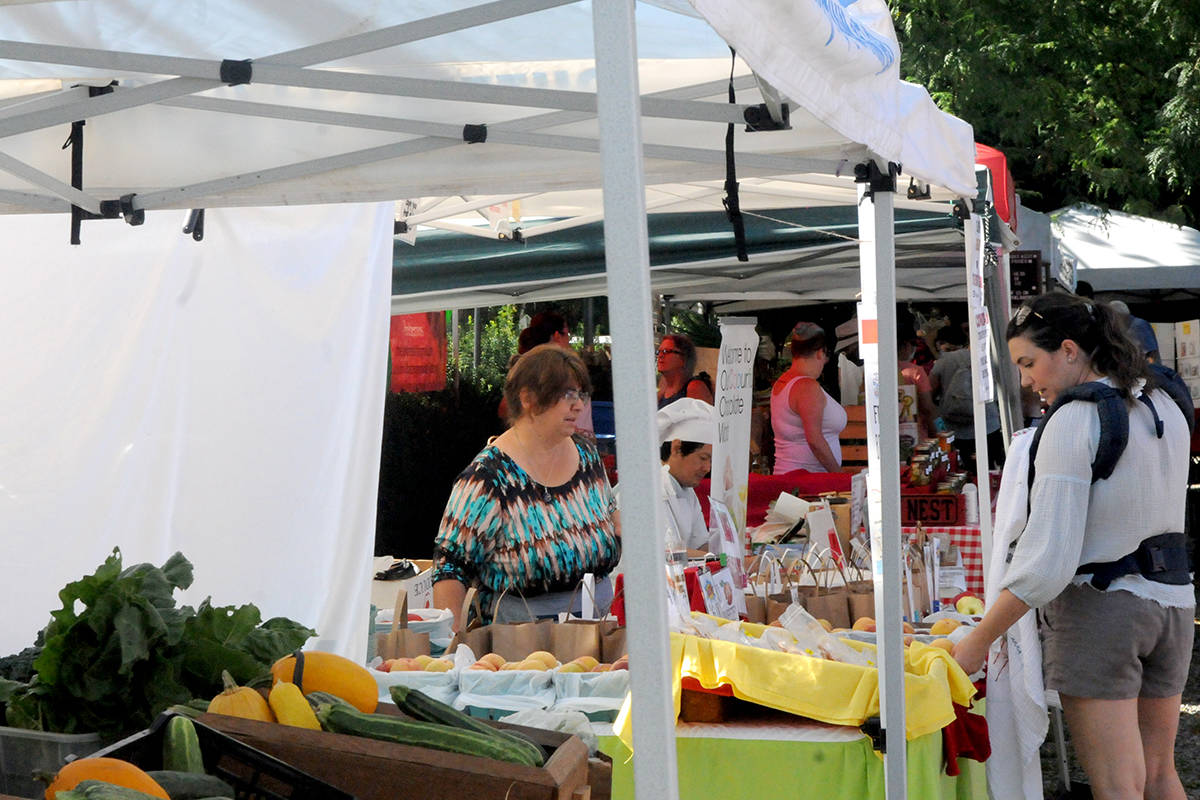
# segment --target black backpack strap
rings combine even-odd
[[[1076,399],[1096,403],[1100,425],[1100,436],[1098,450],[1092,465],[1092,482],[1109,478],[1128,443],[1129,428],[1128,411],[1123,397],[1115,388],[1099,382],[1088,382],[1071,388],[1062,393],[1040,422],[1031,443],[1029,455],[1028,486],[1031,498],[1035,472],[1035,460],[1041,437],[1049,420],[1057,410],[1067,403]]]
[[[1183,413],[1190,433],[1194,433],[1195,417],[1195,407],[1189,390],[1182,378],[1176,371],[1161,364],[1153,363],[1149,365],[1153,374],[1155,384],[1170,396]]]
[[[1146,392],[1143,392],[1138,395],[1138,399],[1147,407],[1152,415],[1155,424],[1156,438],[1161,439],[1164,434],[1164,424],[1158,414],[1155,406]]]

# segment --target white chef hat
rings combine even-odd
[[[716,424],[715,408],[703,400],[685,397],[675,401],[658,410],[656,418],[659,432],[659,443],[677,440],[709,444],[714,443]]]

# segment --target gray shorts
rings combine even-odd
[[[1041,609],[1045,686],[1068,696],[1101,699],[1162,698],[1181,694],[1186,683],[1194,636],[1194,608],[1168,608],[1123,590],[1101,591],[1085,584],[1070,585],[1056,598]]]

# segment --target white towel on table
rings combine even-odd
[[[1019,798],[1039,800],[1043,795],[1039,749],[1048,731],[1048,716],[1043,681],[1040,641],[1034,611],[1029,611],[992,645],[988,661],[986,707],[992,753],[987,762],[989,794],[996,800]],[[1023,530],[1027,517],[1029,450],[1034,429],[1030,428],[1015,433],[1010,446],[997,499],[993,545],[988,572],[986,604],[991,605],[1007,570],[1007,556],[1010,546]]]

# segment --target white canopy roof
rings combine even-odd
[[[1105,211],[1095,206],[1079,204],[1052,213],[1052,232],[1060,247],[1062,258],[1075,259],[1077,280],[1087,280],[1096,291],[1200,289],[1200,230],[1116,211]]]
[[[0,118],[0,212],[64,211],[70,200],[96,214],[102,201],[133,194],[126,210],[517,194],[599,186],[600,168],[590,3],[565,0],[511,0],[477,5],[461,0],[366,4],[358,0],[326,0],[302,13],[281,0],[155,3],[150,0],[91,0],[7,6],[0,13]],[[723,178],[725,124],[735,122],[738,176],[809,174],[809,181],[851,188],[851,168],[869,154],[902,164],[905,174],[964,195],[973,192],[971,128],[937,109],[922,88],[898,80],[898,49],[884,2],[857,0],[854,15],[822,3],[781,4],[760,0],[735,4],[696,2],[713,24],[675,9],[638,5],[638,37],[646,184]],[[764,90],[773,107],[790,96],[790,130],[744,133],[743,109],[764,99],[745,62],[736,59],[737,106],[727,103],[731,55],[720,31],[774,88]],[[81,189],[71,189],[71,153],[61,148],[72,121],[86,118]],[[226,86],[220,78],[223,60],[252,59],[246,85]],[[464,144],[464,125],[487,125],[486,144]],[[113,93],[92,96],[79,82],[100,86],[118,80]],[[239,66],[225,62],[227,80]]]

